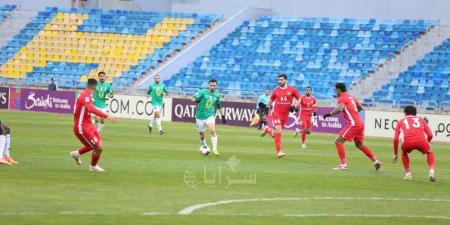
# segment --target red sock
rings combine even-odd
[[[363,145],[362,146],[360,149],[365,155],[373,161],[376,161],[376,158],[373,153],[367,146]]]
[[[304,131],[302,131],[301,138],[302,144],[304,144],[306,139],[306,132]]]
[[[281,133],[275,133],[275,137],[274,138],[276,147],[276,151],[278,154],[281,150]]]
[[[78,150],[78,153],[81,155],[92,150],[92,148],[84,146]]]
[[[264,129],[264,131],[267,135],[268,134],[273,137],[273,129],[269,127],[266,126]]]
[[[435,159],[434,154],[431,150],[427,155],[427,160],[429,168],[430,169],[434,169],[435,165]]]
[[[336,144],[337,151],[341,162],[341,164],[346,164],[346,156],[345,149],[343,144]]]
[[[406,152],[402,152],[402,161],[405,171],[405,172],[409,173],[410,171],[409,160],[408,153]]]
[[[93,153],[92,151],[91,162],[91,166],[96,166],[100,158],[101,154],[102,153],[98,153],[94,151]]]

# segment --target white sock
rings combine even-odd
[[[156,118],[156,124],[160,132],[162,129],[161,122],[161,118]]]
[[[155,125],[156,123],[156,118],[155,117],[153,118],[152,119],[149,123],[149,125],[148,123],[149,127],[152,127],[154,123]]]
[[[103,129],[104,125],[104,123],[98,123],[97,128],[98,132],[99,132]]]
[[[3,158],[4,152],[4,150],[6,146],[6,136],[4,135],[0,135],[0,158]]]
[[[218,137],[216,136],[211,136],[211,140],[213,148],[213,151],[216,151],[217,149]]]
[[[10,156],[10,134],[7,134],[6,137],[6,142],[4,152],[4,156],[9,158]]]

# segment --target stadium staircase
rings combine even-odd
[[[373,94],[375,92],[381,89],[383,85],[387,84],[392,80],[397,78],[401,72],[407,71],[409,67],[414,65],[419,60],[423,58],[426,54],[431,52],[434,48],[442,43],[446,39],[450,37],[450,26],[437,26],[435,27],[431,27],[429,31],[424,34],[410,45],[405,48],[398,54],[381,67],[374,73],[369,74],[369,76],[361,79],[354,83],[350,91],[361,98],[365,98],[366,103],[371,104],[375,101],[370,98]],[[381,106],[393,107],[391,103],[385,104],[378,104]]]
[[[6,45],[8,41],[12,39],[15,35],[19,34],[20,32],[31,20],[33,18],[37,15],[38,11],[25,11],[19,8],[13,11],[12,11],[10,15],[5,19],[3,23],[0,23],[0,48]]]

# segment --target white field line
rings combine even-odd
[[[272,201],[287,201],[322,200],[342,200],[346,201],[351,200],[357,200],[380,201],[412,201],[435,202],[450,202],[450,199],[424,199],[422,198],[418,199],[406,198],[408,199],[396,198],[387,198],[373,197],[369,198],[357,197],[298,197],[284,198],[280,197],[278,198],[262,198],[246,199],[224,200],[213,202],[204,203],[192,205],[182,209],[177,213],[180,215],[187,215],[191,214],[195,211],[207,207],[221,205],[238,203],[249,202]]]

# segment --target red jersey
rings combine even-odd
[[[360,126],[364,125],[364,123],[359,114],[358,108],[362,108],[362,107],[358,100],[349,94],[347,93],[343,93],[338,99],[338,103],[339,105],[343,104],[344,106],[343,113],[346,120],[346,123],[351,125],[352,126]]]
[[[430,128],[426,122],[421,118],[416,116],[408,115],[401,119],[398,123],[395,130],[394,141],[394,148],[397,148],[399,136],[402,131],[403,134],[403,143],[419,143],[430,142],[432,139],[432,133]]]
[[[278,113],[289,113],[289,109],[292,104],[293,100],[293,98],[297,99],[302,98],[300,94],[295,88],[291,86],[288,86],[284,88],[280,87],[275,88],[273,92],[272,91],[271,99],[275,104],[273,110],[277,112]]]
[[[84,128],[85,129],[89,129],[93,128],[95,129],[92,124],[91,116],[91,112],[103,118],[108,118],[108,115],[102,112],[93,106],[93,101],[92,94],[89,90],[85,90],[80,93],[80,94],[76,101],[75,105],[74,116],[74,130],[78,133],[83,133]]]
[[[301,109],[301,116],[311,117],[313,112],[317,111],[316,100],[313,96],[307,96],[305,95],[301,97],[301,104],[300,102]]]

